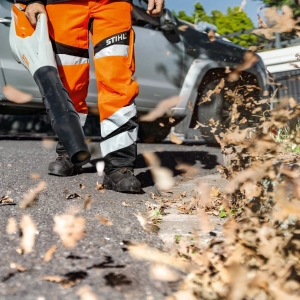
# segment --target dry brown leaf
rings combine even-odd
[[[226,66],[225,69],[225,73],[227,74],[231,72],[230,66]]]
[[[178,28],[178,30],[185,32],[189,27],[188,25],[180,25]]]
[[[259,197],[262,194],[263,190],[262,186],[254,182],[251,182],[247,181],[243,183],[240,189],[245,195],[247,199],[251,200],[251,199],[255,197]]]
[[[292,8],[287,5],[283,5],[281,8],[282,14],[278,14],[278,9],[275,7],[266,8],[265,11],[265,16],[268,21],[272,26],[268,28],[267,29],[265,23],[261,23],[262,19],[260,20],[259,18],[259,23],[260,27],[264,27],[264,29],[256,29],[252,31],[253,32],[251,33],[264,35],[267,39],[274,39],[274,33],[277,33],[290,32],[294,30],[300,30],[299,26],[297,26],[297,22],[299,22],[294,18],[293,17],[293,12]]]
[[[183,97],[177,96],[175,97],[169,98],[165,100],[159,102],[159,103],[154,110],[151,111],[145,115],[140,117],[140,121],[148,122],[152,122],[168,113],[170,110],[171,109],[175,107],[179,102],[183,100]]]
[[[231,300],[242,300],[247,294],[247,289],[248,291],[247,285],[248,281],[247,276],[247,272],[246,268],[238,263],[234,263],[228,267],[228,271],[230,283],[229,282],[230,290],[228,299]]]
[[[239,11],[240,12],[242,12],[243,11],[246,4],[246,0],[243,0],[240,6]]]
[[[182,291],[179,291],[173,294],[173,295],[175,298],[175,300],[197,300],[197,299],[194,295],[192,291],[180,290]]]
[[[66,196],[66,199],[70,199],[81,198],[81,195],[80,195],[76,193],[72,193],[74,194],[70,194]]]
[[[212,230],[216,225],[216,224],[210,221],[208,216],[206,212],[204,210],[200,209],[198,209],[198,213],[199,221],[200,230],[206,234],[207,233],[211,232]]]
[[[170,169],[163,167],[155,167],[150,169],[152,176],[157,188],[160,190],[165,191],[170,190],[175,184],[175,180],[173,177],[173,173]]]
[[[17,223],[15,219],[13,218],[9,218],[7,224],[6,230],[7,234],[12,234],[17,232],[18,230]]]
[[[167,265],[173,268],[175,268],[179,270],[186,271],[190,269],[191,267],[190,263],[179,258],[169,254],[170,253],[165,253],[153,248],[148,247],[147,245],[141,245],[131,245],[127,246],[129,252],[132,257],[137,259]]]
[[[111,221],[103,216],[99,215],[96,215],[96,217],[100,223],[106,226],[112,226],[113,224]]]
[[[97,182],[96,184],[96,188],[94,189],[99,190],[104,190],[104,188],[103,184]]]
[[[206,102],[211,101],[211,96],[214,94],[220,94],[225,85],[225,79],[223,78],[221,78],[220,82],[218,84],[215,88],[214,90],[209,90],[206,94],[206,96],[202,98],[202,102],[201,102],[197,105],[201,105],[201,104]]]
[[[158,157],[158,156],[153,153],[149,152],[144,152],[143,155],[145,159],[146,163],[150,168],[151,173],[154,181],[156,185],[159,190],[167,190],[171,189],[174,185],[175,184],[175,180],[173,177],[173,172],[169,169],[160,166],[160,161]]]
[[[57,245],[54,245],[50,247],[45,254],[43,260],[46,262],[48,262],[52,259],[53,255],[57,248]]]
[[[3,205],[8,205],[15,204],[14,200],[12,199],[8,196],[2,196],[0,199],[0,206]]]
[[[259,14],[258,16],[258,27],[260,28],[264,28],[265,29],[269,27],[267,25],[261,16]]]
[[[156,264],[158,263],[151,265],[150,270],[150,275],[153,279],[166,282],[172,282],[176,281],[180,279],[180,277],[178,273],[172,270],[166,266],[162,264]]]
[[[170,140],[171,142],[179,145],[183,143],[183,140],[182,140],[178,137],[172,133],[170,133],[169,138],[170,136]]]
[[[244,71],[250,68],[256,63],[257,63],[259,59],[257,55],[251,51],[247,51],[244,55],[243,62],[239,65],[229,74],[227,79],[232,82],[238,80],[240,72]]]
[[[194,110],[193,102],[191,101],[189,101],[188,106],[191,112],[195,111]]]
[[[265,47],[263,46],[250,46],[248,49],[249,51],[256,52],[261,50]]]
[[[32,252],[34,245],[35,241],[36,229],[37,231],[36,226],[35,224],[29,215],[23,215],[20,222],[20,226],[22,234],[22,235],[20,243],[21,248],[24,252],[26,254]]]
[[[216,40],[216,36],[214,31],[212,30],[211,29],[208,33],[208,37],[210,41],[210,42],[214,42]]]
[[[87,286],[82,286],[76,293],[79,297],[80,295],[80,300],[98,300],[98,297],[92,292],[91,287]]]
[[[125,202],[125,201],[121,203],[123,204],[122,205],[126,207],[130,207],[131,205]]]
[[[84,208],[85,210],[89,210],[90,209],[92,204],[94,201],[93,197],[90,195],[86,194],[84,198]]]
[[[175,122],[175,119],[172,117],[169,118],[169,123],[172,124]]]
[[[36,173],[32,173],[34,174],[30,174],[30,179],[35,180],[37,180],[41,178],[41,175]]]
[[[204,182],[200,181],[196,184],[195,191],[197,191],[200,197],[198,203],[200,208],[205,208],[210,205],[212,201],[211,194],[212,189],[210,185]]]
[[[18,249],[15,249],[17,253],[21,255],[24,254],[24,250],[20,248],[16,248]]]
[[[43,139],[42,142],[42,146],[46,149],[50,149],[50,150],[55,148],[56,146],[56,141],[52,139],[46,138],[47,139]]]
[[[148,231],[147,227],[146,224],[147,226],[147,221],[145,217],[139,212],[135,214],[134,214],[137,218],[140,224],[145,231]]]
[[[36,188],[31,189],[26,193],[24,194],[23,199],[20,203],[20,208],[25,209],[35,204],[37,200],[40,193],[44,190],[46,186],[46,182],[42,181],[35,187]]]
[[[299,65],[295,63],[293,63],[289,64],[295,68],[300,68],[300,66]]]
[[[19,271],[19,272],[23,272],[27,271],[27,269],[21,265],[19,264],[14,263],[10,263],[10,267],[11,269],[15,269]]]
[[[2,92],[6,99],[7,99],[15,103],[22,104],[30,102],[32,100],[33,96],[30,94],[25,93],[18,90],[10,85],[7,85],[2,88]]]
[[[86,220],[82,217],[76,217],[72,215],[56,215],[58,216],[54,216],[54,226],[53,230],[60,236],[62,242],[65,247],[69,247],[71,248],[76,246],[77,242],[83,238],[85,234],[85,230]]]
[[[299,296],[295,295],[291,295],[282,290],[282,289],[274,284],[271,284],[268,289],[272,296],[273,296],[275,300],[299,300]]]
[[[196,120],[196,124],[194,128],[195,130],[201,127],[208,127],[208,126],[203,124]]]
[[[182,176],[186,178],[190,178],[196,176],[198,173],[199,175],[200,169],[198,167],[194,167],[194,166],[188,164],[180,163],[175,168],[175,169],[183,172],[184,173],[180,174]]]
[[[85,189],[85,186],[83,184],[79,184],[80,189]]]
[[[64,288],[70,288],[76,285],[82,281],[82,279],[80,278],[69,278],[57,276],[46,276],[40,279],[52,282],[58,283]]]
[[[214,197],[218,197],[220,194],[220,188],[218,188],[214,186],[212,186],[211,191],[211,196]]]
[[[296,101],[294,98],[290,97],[289,100],[289,104],[291,108],[292,108],[296,107],[298,103]]]

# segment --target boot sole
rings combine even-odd
[[[104,188],[110,190],[117,191],[115,192],[127,193],[138,194],[142,192],[141,188],[136,187],[132,186],[125,189],[118,189],[114,183],[108,178],[106,176],[104,177],[103,186]]]
[[[75,168],[74,168],[68,172],[66,172],[58,168],[50,168],[52,169],[48,169],[48,174],[61,177],[66,177],[74,175],[76,172]]]

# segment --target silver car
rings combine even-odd
[[[209,90],[213,90],[222,78],[226,75],[224,70],[233,69],[242,62],[246,49],[225,40],[218,38],[214,41],[210,40],[207,33],[196,30],[193,26],[175,18],[168,9],[164,9],[163,15],[159,18],[150,16],[146,13],[147,5],[144,0],[133,0],[133,10],[132,17],[134,30],[136,34],[135,48],[136,64],[135,79],[139,82],[140,91],[136,101],[139,116],[153,110],[162,100],[178,95],[182,96],[182,101],[162,117],[154,122],[141,122],[140,137],[148,141],[157,141],[163,139],[171,130],[180,137],[185,138],[189,129],[195,126],[197,121],[203,124],[208,124],[211,118],[226,127],[231,118],[228,104],[224,97],[224,93],[212,95],[210,101],[197,105]],[[8,41],[11,18],[11,6],[14,0],[0,0],[0,114],[6,108],[16,104],[6,100],[1,93],[3,85],[9,84],[22,91],[32,94],[34,98],[30,103],[26,104],[26,109],[43,109],[42,98],[35,82],[27,70],[13,58]],[[238,81],[230,84],[230,89],[235,85],[258,85],[261,92],[254,95],[258,98],[262,97],[262,91],[270,90],[267,84],[267,76],[263,62],[260,58],[257,63],[249,69],[241,73]],[[90,107],[97,107],[97,95],[95,78],[93,66],[91,64],[89,92],[87,102]],[[214,135],[205,127],[201,127],[201,132],[205,140],[210,143],[215,142]]]

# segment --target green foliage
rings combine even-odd
[[[219,209],[219,216],[220,218],[224,218],[228,216],[229,214],[233,216],[234,215],[239,211],[235,209],[230,209],[229,212],[225,210],[224,206],[222,204]]]
[[[285,145],[285,151],[288,153],[293,153],[300,154],[300,146],[294,143],[295,136],[300,129],[300,123],[298,122],[295,129],[293,130],[290,129],[290,127],[286,126],[277,130],[276,134],[272,133],[270,133],[273,138],[274,138],[275,142],[280,143]]]
[[[182,235],[175,235],[174,238],[175,242],[178,243],[179,243],[182,237]]]
[[[234,32],[238,32],[244,30],[248,30],[254,28],[254,24],[245,12],[239,12],[239,7],[229,8],[227,9],[227,13],[223,14],[222,12],[217,10],[212,10],[211,15],[207,15],[203,7],[200,3],[196,3],[194,7],[194,11],[190,17],[182,10],[177,13],[173,12],[176,17],[182,20],[192,23],[196,23],[202,21],[204,21],[217,26],[219,35],[223,35]],[[238,37],[234,37],[230,38],[231,41],[242,46],[247,47],[251,46],[257,42],[256,36],[249,34],[243,34]]]
[[[205,11],[202,5],[199,2],[194,5],[194,11],[191,16],[188,16],[185,11],[181,10],[177,13],[173,11],[172,13],[178,18],[185,21],[192,23],[203,21],[211,23],[211,17],[208,16]]]
[[[223,14],[218,11],[212,11],[213,20],[218,29],[218,33],[222,35],[233,32],[240,32],[238,31],[253,29],[254,25],[251,19],[247,15],[244,11],[239,13],[239,7],[230,8],[230,6],[227,10],[227,14]],[[249,34],[241,34],[239,38],[235,37],[230,38],[231,41],[244,47],[248,47],[254,44],[257,40],[256,36]]]

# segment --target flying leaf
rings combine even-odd
[[[89,286],[82,286],[76,293],[79,297],[80,295],[80,300],[98,300],[98,297],[94,294]]]
[[[57,245],[54,245],[48,249],[44,256],[43,260],[46,262],[48,262],[52,259],[53,255],[57,248]]]
[[[165,100],[159,102],[159,103],[154,110],[150,111],[149,113],[145,115],[140,117],[140,121],[148,122],[152,122],[168,113],[169,111],[177,105],[178,105],[181,100],[182,102],[183,97],[177,96],[175,97],[169,98]]]
[[[99,215],[96,215],[96,217],[100,223],[106,226],[112,226],[113,224],[111,221],[103,216]]]
[[[7,234],[11,234],[16,233],[18,229],[16,220],[14,219],[16,218],[9,218],[7,224],[6,230]]]
[[[26,193],[24,194],[23,199],[20,203],[20,208],[25,209],[35,204],[37,200],[40,193],[44,190],[46,186],[46,182],[42,181],[35,187],[36,188],[31,189]]]
[[[22,104],[29,102],[32,100],[33,96],[30,94],[25,93],[18,90],[10,85],[7,85],[2,88],[2,92],[3,94],[6,98],[7,99],[15,103]]]
[[[20,222],[20,226],[22,234],[22,235],[20,243],[21,248],[24,252],[26,254],[32,252],[35,242],[36,229],[36,225],[35,224],[29,215],[23,215]]]
[[[54,226],[53,230],[59,235],[64,246],[67,247],[71,248],[76,246],[77,242],[83,238],[85,234],[85,228],[86,220],[82,217],[76,217],[72,215],[56,215],[58,216],[54,216]]]

